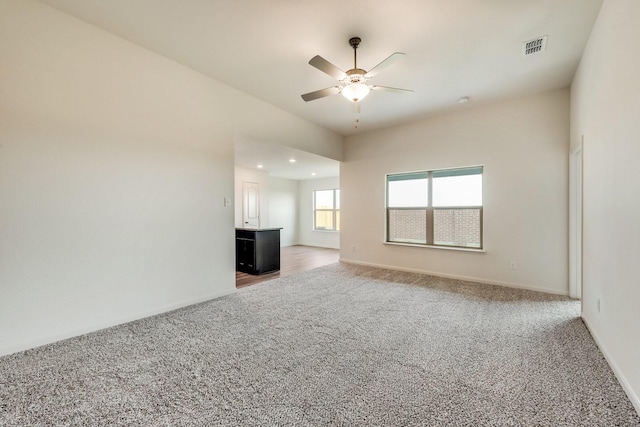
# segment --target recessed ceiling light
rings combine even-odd
[[[316,176],[316,173],[314,172],[311,173],[312,176]]]
[[[290,159],[289,160],[290,163],[295,163],[296,161],[296,159],[292,158]]]
[[[263,165],[262,164],[258,164],[257,167],[257,168],[261,168],[259,169],[263,168]]]
[[[458,99],[458,103],[463,104],[469,102],[469,97],[465,96],[463,97],[462,97]]]

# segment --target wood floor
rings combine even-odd
[[[296,245],[296,246],[281,247],[281,268],[279,272],[272,273],[261,275],[251,275],[244,273],[236,272],[236,287],[239,288],[248,286],[275,278],[287,276],[291,274],[308,270],[339,261],[339,250],[335,249],[324,248]]]

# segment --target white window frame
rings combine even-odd
[[[337,219],[340,209],[336,207],[339,200],[339,188],[330,188],[328,189],[321,189],[313,190],[313,231],[334,232],[339,232],[339,229],[337,229]],[[316,193],[320,191],[332,191],[333,199],[333,209],[316,209]],[[333,212],[333,221],[332,228],[318,228],[316,224],[316,213],[320,211],[321,212]]]
[[[433,207],[433,173],[437,174],[451,172],[468,169],[471,170],[476,169],[480,169],[480,173],[484,178],[484,165],[472,166],[409,172],[385,174],[385,232],[384,243],[392,245],[411,246],[446,249],[480,252],[484,252],[484,201],[479,206],[445,206]],[[442,209],[479,209],[480,247],[460,246],[434,243],[434,211]],[[405,175],[419,175],[424,173],[427,177],[428,193],[428,199],[427,206],[407,208],[389,207],[389,177]],[[425,226],[426,234],[426,243],[413,242],[409,243],[400,240],[396,241],[390,239],[390,210],[395,209],[426,210],[426,222]],[[484,195],[484,187],[482,191]]]

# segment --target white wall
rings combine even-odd
[[[343,138],[56,10],[32,0],[2,0],[0,10],[0,354],[9,353],[235,291],[234,287],[234,209],[224,207],[223,198],[234,195],[234,135],[241,132],[341,161]]]
[[[269,177],[268,181],[269,187],[269,212],[270,214],[269,227],[281,227],[281,246],[289,246],[298,244],[299,240],[298,232],[299,226],[298,199],[299,185],[300,181],[274,177]]]
[[[314,223],[313,212],[313,191],[317,190],[336,189],[340,189],[340,177],[335,177],[331,178],[326,178],[306,180],[300,181],[299,188],[299,222],[300,226],[299,230],[300,240],[300,244],[310,246],[340,249],[340,232],[326,231],[317,231],[313,230]]]
[[[640,257],[640,169],[637,164],[640,157],[640,54],[640,3],[636,0],[605,0],[571,88],[571,142],[575,147],[584,135],[583,157],[584,169],[583,246],[583,317],[636,407],[640,413],[640,313],[638,306],[640,299],[638,264]],[[599,313],[596,305],[599,299],[601,308]]]
[[[539,95],[486,106],[469,105],[458,112],[379,131],[348,137],[345,144],[345,160],[341,165],[342,209],[341,260],[423,272],[564,294],[568,293],[567,223],[569,123],[569,90],[563,89]],[[484,165],[484,254],[451,250],[384,245],[385,215],[385,174],[389,173],[465,166]],[[509,269],[510,260],[517,263],[517,270]]]

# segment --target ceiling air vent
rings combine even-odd
[[[541,37],[527,41],[523,43],[523,55],[526,56],[540,52],[545,50],[547,39],[547,35]]]

